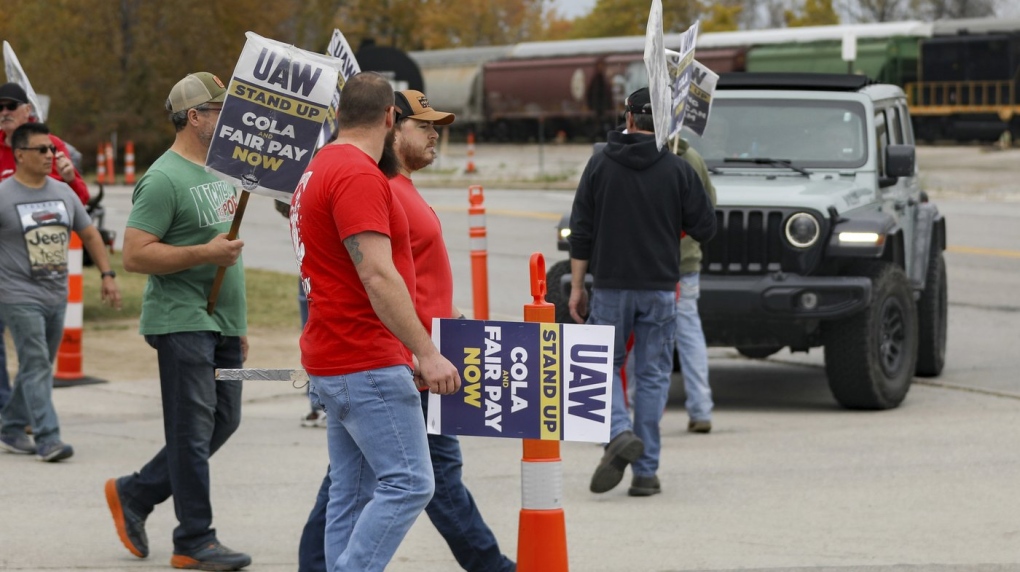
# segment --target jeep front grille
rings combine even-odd
[[[812,269],[825,241],[820,239],[813,247],[806,249],[797,249],[789,245],[783,237],[783,224],[787,217],[804,209],[778,209],[734,208],[716,207],[717,231],[715,237],[703,246],[702,272],[710,274],[753,275],[781,271],[807,274]],[[823,238],[828,235],[829,221],[816,212],[812,212],[818,220]]]

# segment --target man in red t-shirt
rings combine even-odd
[[[15,129],[32,120],[32,107],[23,88],[15,83],[0,84],[0,182],[14,174],[15,168],[14,154],[8,141]],[[54,157],[52,170],[49,176],[70,186],[83,204],[87,204],[90,197],[87,187],[71,161],[65,143],[54,135],[50,134],[49,137],[56,150]]]
[[[453,304],[453,276],[439,218],[414,186],[410,178],[412,173],[431,164],[435,160],[438,134],[434,126],[451,124],[455,117],[452,113],[439,112],[431,108],[425,95],[415,89],[394,93],[399,115],[395,128],[395,147],[400,173],[389,180],[389,186],[405,212],[410,226],[410,244],[415,276],[415,307],[421,323],[430,331],[433,318],[464,317]],[[428,444],[438,492],[424,510],[447,543],[460,566],[470,572],[509,572],[516,569],[514,562],[502,554],[495,536],[482,517],[470,493],[462,480],[462,454],[457,436],[429,434]],[[299,572],[326,572],[323,554],[322,532],[325,526],[330,476],[326,476],[304,530],[299,547]],[[421,398],[423,416],[427,418],[428,394],[423,392]]]
[[[461,387],[456,367],[440,354],[415,312],[413,294],[416,287],[408,218],[379,167],[391,160],[395,109],[392,88],[382,76],[366,71],[352,77],[343,88],[338,115],[341,135],[315,156],[298,185],[291,202],[292,240],[309,306],[309,318],[301,336],[302,363],[310,378],[312,396],[326,409],[331,481],[325,535],[326,561],[333,570],[383,571],[416,518],[432,498],[435,485],[415,375],[434,393],[451,394]],[[412,370],[412,353],[418,364]]]

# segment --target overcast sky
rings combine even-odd
[[[559,13],[569,19],[586,14],[591,10],[595,3],[595,0],[553,0],[553,5]]]

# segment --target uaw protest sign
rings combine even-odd
[[[712,101],[719,76],[696,60],[694,59],[692,69],[692,78],[684,112],[685,116],[683,125],[700,136],[703,136],[708,122]]]
[[[433,323],[433,341],[444,356],[459,369],[463,389],[452,395],[429,395],[428,432],[436,434],[596,442],[609,442],[612,399],[614,332],[613,327],[572,324],[436,319]]]
[[[348,42],[345,37],[339,29],[334,29],[326,54],[340,60],[340,66],[337,87],[334,93],[323,124],[317,143],[317,148],[322,148],[338,129],[337,112],[342,88],[350,77],[360,72],[360,67]]]
[[[307,51],[248,32],[247,40],[230,82],[206,161],[206,169],[250,192],[288,201],[311,158],[338,85],[339,71],[344,63],[340,59]]]

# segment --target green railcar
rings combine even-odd
[[[762,45],[750,48],[746,57],[747,72],[787,72],[852,73],[865,75],[873,80],[902,86],[917,80],[920,38],[915,36],[896,36],[883,38],[857,38],[857,59],[850,65],[842,59],[842,40],[831,40]]]

